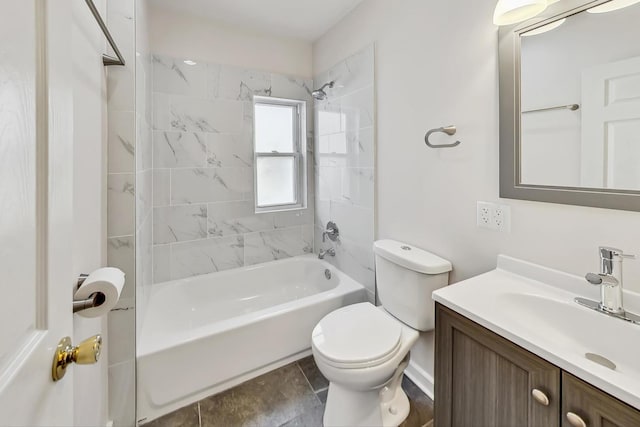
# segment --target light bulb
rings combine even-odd
[[[547,8],[548,4],[547,0],[499,0],[495,8],[493,20],[494,24],[499,26],[516,24],[536,16],[542,12]]]

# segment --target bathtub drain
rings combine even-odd
[[[331,271],[329,269],[325,269],[325,270],[324,274],[327,280],[330,280],[332,276]]]

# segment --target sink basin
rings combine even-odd
[[[575,296],[598,300],[598,288],[586,285],[583,278],[500,255],[496,270],[435,291],[433,299],[563,369],[577,376],[640,410],[640,325],[627,322],[579,305],[574,300]],[[640,314],[640,295],[625,291],[624,297],[626,309]]]
[[[548,346],[561,347],[564,351],[573,353],[575,357],[586,357],[586,354],[596,354],[614,363],[618,372],[623,374],[640,376],[640,354],[631,350],[629,343],[640,341],[640,327],[605,315],[581,306],[573,301],[565,301],[537,294],[521,293],[505,293],[497,296],[496,301],[521,329],[525,329],[540,342],[545,342]]]

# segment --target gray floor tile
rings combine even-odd
[[[295,364],[291,364],[282,368],[264,375],[220,394],[203,400],[200,404],[202,427],[279,426],[308,412],[321,404],[309,386],[304,376]]]
[[[433,419],[433,403],[429,397],[409,379],[405,375],[402,382],[402,387],[410,401],[410,412],[408,417],[399,427],[422,427]]]
[[[200,424],[199,419],[198,404],[196,403],[182,408],[144,425],[146,427],[198,427]]]
[[[322,375],[314,361],[313,356],[309,356],[297,362],[306,377],[311,385],[314,391],[317,391],[325,388],[329,386],[329,381]]]
[[[324,425],[322,423],[324,411],[324,405],[320,406],[317,406],[288,422],[282,425],[281,427],[321,427]]]
[[[267,427],[310,427],[321,426],[328,390],[319,386],[328,383],[319,372],[312,359],[307,358],[266,374],[222,393],[203,400],[199,404],[202,427],[242,427],[246,426]],[[400,427],[424,427],[433,421],[433,402],[412,382],[404,376],[402,386],[409,399],[411,407],[409,416]],[[198,427],[198,405],[194,404],[147,424],[151,427]],[[315,386],[315,394],[310,385]]]
[[[326,404],[328,392],[328,388],[320,391],[317,391],[316,394],[318,398],[324,406]]]

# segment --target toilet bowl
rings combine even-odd
[[[319,369],[330,382],[330,388],[327,400],[324,421],[325,426],[366,426],[399,425],[408,414],[409,406],[407,398],[400,386],[404,369],[408,360],[408,354],[410,349],[418,339],[419,333],[405,325],[383,310],[369,303],[361,303],[342,308],[331,313],[319,322],[312,333],[312,348],[315,360]],[[387,397],[383,405],[382,396],[383,390]],[[389,418],[386,423],[382,418]]]
[[[319,369],[330,382],[323,422],[325,426],[397,426],[409,415],[409,401],[401,386],[403,372],[409,362],[409,351],[418,339],[420,331],[433,329],[433,305],[430,292],[447,284],[451,264],[447,261],[420,249],[396,241],[384,240],[374,243],[378,289],[382,306],[377,307],[369,303],[354,304],[331,312],[318,323],[312,333],[312,349],[314,358]]]

